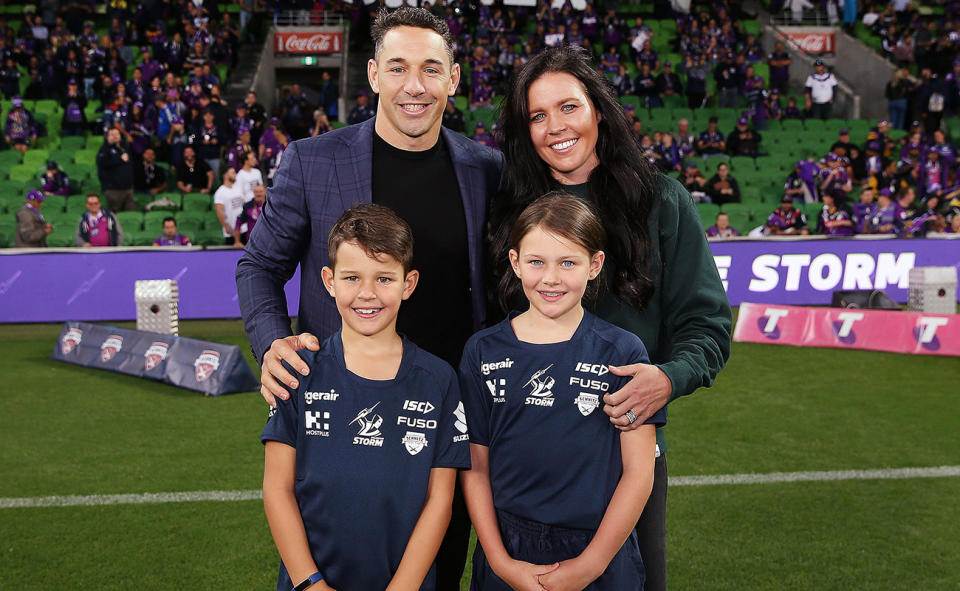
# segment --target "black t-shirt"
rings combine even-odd
[[[412,297],[401,305],[397,326],[398,331],[405,334],[417,345],[456,366],[459,362],[463,347],[473,330],[469,252],[465,212],[459,187],[447,146],[441,137],[434,147],[420,153],[396,149],[374,133],[372,202],[390,207],[411,226],[414,237],[414,268],[420,272],[419,283]]]
[[[208,180],[207,173],[211,170],[205,161],[196,156],[193,166],[188,165],[185,161],[177,170],[177,180],[192,186],[192,192],[199,192],[203,189],[207,189]]]

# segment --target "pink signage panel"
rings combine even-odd
[[[740,307],[738,321],[734,333],[734,341],[818,347],[861,349],[902,353],[960,356],[960,315],[929,314],[897,311],[831,308],[815,308],[749,303],[743,303]]]

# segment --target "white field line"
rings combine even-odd
[[[905,479],[955,477],[960,476],[960,466],[941,466],[928,468],[787,472],[756,474],[737,474],[669,477],[669,486],[704,486],[836,481],[885,479]],[[234,490],[230,491],[208,491],[99,495],[80,495],[14,498],[0,498],[0,509],[13,508],[90,506],[126,504],[143,504],[214,501],[239,501],[262,500],[261,490]]]

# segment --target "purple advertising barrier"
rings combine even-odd
[[[53,253],[0,254],[0,322],[36,322],[130,320],[136,319],[135,281],[146,279],[174,279],[178,281],[180,316],[185,319],[240,317],[235,277],[236,264],[242,253],[238,250],[128,250],[105,252],[92,252],[78,249]],[[287,286],[288,309],[291,316],[296,316],[300,281],[299,269]]]
[[[181,317],[185,319],[206,318],[236,318],[240,316],[234,273],[241,250],[114,250],[106,252],[66,250],[62,251],[0,254],[0,322],[118,321],[135,319],[134,284],[138,279],[176,279],[179,285]],[[915,266],[953,266],[960,269],[960,240],[917,239],[913,240],[756,240],[716,241],[709,244],[732,306],[745,301],[791,305],[828,305],[835,290],[880,289],[899,302],[907,302],[909,269]],[[296,316],[300,284],[298,272],[286,287],[289,314]]]

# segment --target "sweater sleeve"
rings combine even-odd
[[[660,243],[662,266],[662,324],[669,349],[668,361],[659,365],[672,383],[672,399],[691,393],[699,387],[711,385],[729,357],[732,322],[731,310],[693,201],[688,192],[675,180],[663,177],[664,201],[660,224]]]

